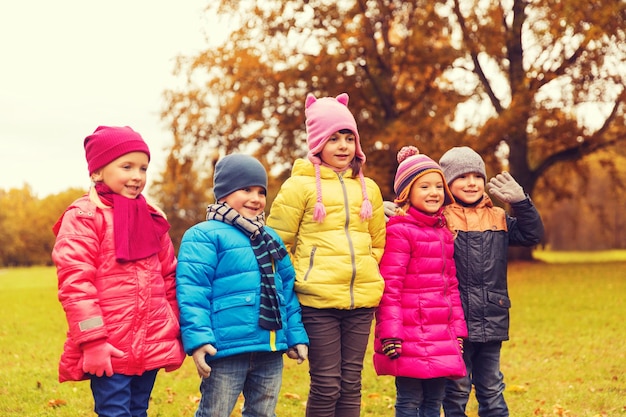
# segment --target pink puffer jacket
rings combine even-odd
[[[167,232],[161,237],[161,252],[139,261],[120,263],[116,262],[113,234],[113,210],[85,196],[72,203],[54,228],[57,238],[52,254],[52,258],[57,268],[58,282],[58,297],[65,311],[69,328],[59,366],[59,378],[61,382],[87,379],[81,368],[81,344],[102,339],[124,352],[123,358],[112,358],[113,373],[128,375],[138,375],[148,370],[163,368],[169,371],[180,367],[185,357],[180,339],[179,320],[175,291],[175,276],[176,260],[172,243]]]
[[[467,338],[467,329],[459,296],[453,252],[453,236],[445,225],[445,219],[441,213],[431,217],[410,207],[406,216],[397,215],[391,218],[387,225],[387,236],[385,249],[380,265],[380,270],[385,280],[385,290],[376,314],[374,366],[378,375],[389,375],[424,379],[440,377],[460,377],[466,374],[465,367],[457,337]],[[400,358],[392,360],[382,352],[383,339],[394,338],[403,340]]]

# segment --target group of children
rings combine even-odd
[[[464,416],[471,387],[475,387],[480,416],[508,416],[499,361],[502,342],[508,339],[509,307],[506,273],[508,245],[537,245],[543,234],[542,222],[530,198],[508,173],[498,174],[488,182],[484,162],[470,147],[452,147],[437,163],[414,147],[401,148],[394,183],[395,201],[384,202],[378,186],[362,172],[366,160],[354,115],[348,110],[348,94],[333,97],[305,97],[308,158],[295,160],[290,178],[282,186],[265,219],[267,176],[265,167],[253,157],[235,153],[221,158],[214,167],[215,203],[208,206],[205,220],[185,231],[177,257],[168,233],[166,216],[142,197],[151,152],[141,136],[129,127],[100,126],[83,141],[93,188],[67,208],[53,229],[57,237],[52,256],[57,269],[59,299],[65,311],[69,328],[59,368],[60,381],[90,380],[95,412],[100,416],[145,416],[158,369],[173,371],[181,366],[186,354],[192,357],[201,381],[197,417],[230,415],[241,392],[245,398],[242,416],[274,417],[283,372],[283,354],[301,363],[308,359],[310,384],[306,416],[358,417],[361,409],[361,374],[374,317],[374,364],[377,374],[396,377],[396,416],[439,417],[442,404],[446,417]],[[484,188],[514,209],[516,217],[493,205]]]

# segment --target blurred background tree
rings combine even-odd
[[[204,219],[205,206],[214,200],[211,187],[214,163],[226,153],[243,152],[257,156],[270,172],[268,208],[283,181],[289,176],[293,159],[307,155],[303,108],[306,93],[335,96],[345,91],[350,95],[349,107],[356,116],[367,160],[364,172],[378,183],[386,199],[391,199],[397,151],[408,143],[437,160],[450,146],[471,146],[485,158],[489,176],[507,168],[537,203],[548,230],[544,246],[556,250],[626,249],[623,214],[626,210],[626,105],[626,1],[577,0],[487,0],[404,1],[396,0],[268,0],[253,2],[223,1],[206,3],[207,50],[178,58],[175,71],[182,83],[180,88],[165,91],[162,117],[171,130],[173,140],[164,171],[148,192],[167,214],[172,227],[170,233],[177,246],[186,228]],[[50,263],[49,255],[54,239],[50,228],[65,208],[85,190],[72,190],[40,200],[28,188],[0,192],[0,266]]]
[[[206,14],[216,18],[207,30],[208,48],[197,55],[180,57],[176,71],[186,81],[181,89],[167,91],[163,119],[172,127],[176,160],[189,165],[203,185],[201,198],[184,197],[200,221],[203,209],[194,204],[211,201],[212,164],[221,156],[236,151],[256,155],[279,181],[287,177],[293,160],[306,154],[303,106],[307,92],[322,96],[348,92],[368,160],[365,173],[377,181],[386,199],[391,199],[397,152],[402,145],[413,144],[435,159],[452,146],[469,145],[485,157],[490,175],[506,168],[545,209],[572,196],[573,176],[583,189],[589,178],[589,155],[602,153],[602,167],[617,174],[606,178],[610,190],[623,201],[624,188],[616,161],[625,154],[626,128],[624,119],[626,60],[626,2],[534,0],[484,1],[464,0],[432,1],[384,1],[268,0],[261,2],[224,1],[207,3]],[[167,196],[167,183],[185,181],[168,166],[156,196]],[[167,212],[176,213],[170,202],[163,204]],[[592,208],[597,215],[605,206]],[[581,194],[575,204],[584,204]]]
[[[33,193],[29,185],[25,184],[21,189],[0,190],[0,267],[17,266],[52,265],[51,254],[55,239],[52,228],[65,209],[78,197],[85,193],[85,190],[71,188],[61,193],[40,198]]]

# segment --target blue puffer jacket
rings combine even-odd
[[[190,355],[200,346],[211,343],[217,350],[216,356],[207,356],[207,361],[248,352],[284,351],[297,344],[308,344],[308,338],[301,321],[300,306],[293,290],[294,282],[294,270],[288,255],[275,264],[275,280],[283,323],[282,329],[275,331],[264,330],[258,325],[260,304],[261,273],[248,237],[234,226],[215,220],[210,220],[195,225],[184,234],[179,251],[177,271],[177,298],[180,309],[182,338],[185,352]],[[272,228],[264,227],[277,241],[282,242]]]

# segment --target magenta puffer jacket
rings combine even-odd
[[[453,253],[454,247],[452,233],[448,230],[441,210],[436,216],[430,216],[410,207],[406,216],[398,215],[391,218],[387,225],[387,234],[385,250],[380,265],[380,270],[385,280],[385,288],[381,302],[376,312],[374,365],[378,375],[388,375],[426,379],[440,377],[458,378],[467,374],[457,337],[467,338],[467,329],[460,300]],[[402,345],[400,357],[392,360],[382,352],[383,340],[388,338],[401,339]]]
[[[124,352],[122,358],[112,358],[113,373],[128,375],[139,375],[146,371],[163,368],[169,371],[179,368],[185,357],[180,338],[179,319],[175,290],[175,278],[176,260],[173,245],[167,232],[162,236],[160,253],[137,261],[122,263],[116,262],[113,234],[113,210],[103,205],[97,198],[85,196],[72,203],[54,228],[57,238],[52,254],[52,258],[57,268],[58,284],[58,296],[65,312],[69,328],[59,366],[59,378],[60,382],[83,380],[89,378],[82,370],[82,355],[81,344],[102,339]]]

